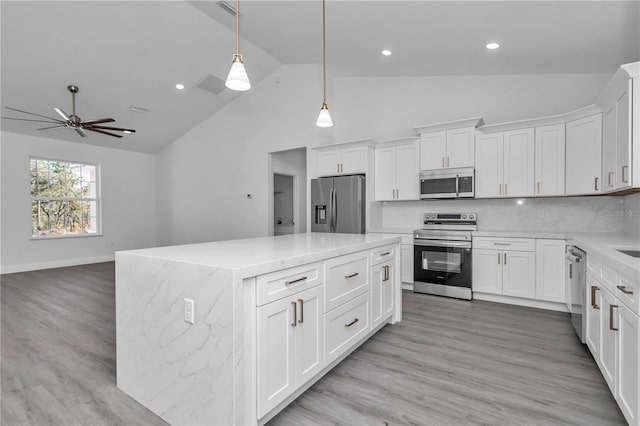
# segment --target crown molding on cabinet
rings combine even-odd
[[[609,82],[596,102],[596,105],[602,107],[605,105],[613,105],[617,99],[612,99],[620,92],[616,87],[624,88],[629,84],[630,80],[640,76],[640,62],[631,63],[622,65],[620,67]]]
[[[594,114],[602,112],[601,108],[595,105],[591,105],[586,107],[585,107],[562,114],[552,116],[542,117],[488,125],[478,127],[478,130],[485,134],[506,131],[545,126],[550,125],[561,124]]]
[[[369,138],[365,139],[361,139],[349,141],[334,143],[326,145],[313,146],[312,149],[320,151],[328,151],[332,150],[352,147],[357,146],[369,146],[375,148],[377,142],[372,139]]]
[[[405,137],[403,138],[399,138],[380,141],[377,143],[377,147],[395,146],[400,145],[406,145],[419,141],[419,137]]]
[[[469,127],[478,127],[484,125],[484,121],[482,117],[476,117],[472,118],[448,122],[426,125],[415,127],[414,130],[419,134],[435,132],[460,128]]]

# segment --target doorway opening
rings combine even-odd
[[[274,235],[282,235],[294,233],[294,228],[295,224],[294,217],[294,203],[296,199],[295,195],[296,191],[296,183],[297,177],[289,175],[274,173],[273,177],[274,179]]]
[[[307,155],[306,148],[294,149],[270,153],[269,189],[269,222],[268,235],[280,235],[307,232],[307,166]]]

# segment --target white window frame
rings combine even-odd
[[[83,161],[63,160],[59,159],[29,156],[29,190],[31,206],[30,210],[32,211],[32,206],[34,201],[70,201],[95,202],[96,208],[96,221],[95,232],[72,234],[58,234],[34,235],[32,227],[30,240],[37,240],[74,238],[80,238],[102,236],[102,222],[101,199],[101,168],[99,164]],[[87,166],[95,167],[95,197],[58,197],[34,196],[31,192],[31,161],[42,161],[64,163],[72,165]],[[31,225],[33,222],[33,214],[32,212]]]

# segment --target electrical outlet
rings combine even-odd
[[[543,210],[538,210],[537,213],[537,218],[540,219],[544,219],[545,217],[545,211]]]
[[[195,313],[195,309],[194,300],[185,298],[184,301],[185,305],[184,306],[184,318],[185,322],[192,324],[194,324]]]

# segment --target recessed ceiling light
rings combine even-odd
[[[491,42],[487,44],[486,43],[486,48],[490,50],[494,50],[499,48],[501,46],[497,43],[495,42]]]
[[[186,87],[182,84],[176,84],[176,89],[181,90],[182,90]]]
[[[381,51],[381,54],[385,56],[389,56],[393,53],[390,50],[386,49],[385,49]]]

